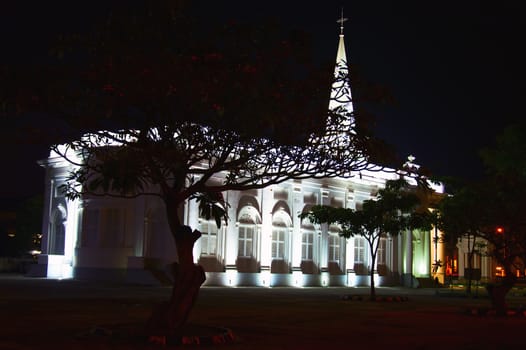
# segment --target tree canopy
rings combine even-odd
[[[64,36],[52,49],[54,60],[25,71],[30,81],[7,74],[15,86],[15,104],[5,106],[56,117],[53,151],[77,166],[65,189],[73,197],[88,193],[132,197],[143,194],[155,195],[179,203],[189,198],[210,198],[207,193],[258,188],[292,179],[349,176],[361,170],[376,168],[370,156],[383,154],[380,144],[362,125],[367,124],[341,108],[327,110],[332,80],[349,80],[348,76],[332,77],[332,68],[316,66],[311,59],[308,39],[303,33],[293,32],[287,36],[277,23],[224,23],[203,28],[200,23],[166,6],[149,5],[144,16],[136,9],[113,13],[93,31],[83,35]],[[351,127],[341,121],[350,118],[357,120]]]
[[[370,277],[371,298],[375,299],[374,274],[376,260],[380,239],[389,236],[396,236],[407,230],[420,229],[430,231],[434,222],[434,216],[423,203],[421,194],[417,194],[418,187],[411,187],[403,176],[398,179],[387,181],[385,187],[379,190],[376,198],[365,200],[360,209],[338,208],[320,205],[312,207],[310,211],[300,214],[301,218],[307,218],[314,223],[338,224],[341,229],[341,235],[347,238],[357,236],[363,237],[368,243],[371,260],[369,269]]]
[[[505,271],[505,276],[498,283],[499,291],[492,289],[493,299],[494,304],[500,314],[505,314],[505,295],[515,282],[517,272],[524,274],[526,258],[526,221],[523,214],[525,209],[526,181],[523,152],[525,145],[526,129],[523,124],[509,126],[498,135],[494,146],[480,151],[487,171],[486,176],[480,180],[466,184],[460,187],[440,204],[440,223],[446,234],[451,235],[453,239],[458,239],[468,235],[481,238],[488,243],[486,248],[480,252],[494,259]]]
[[[52,48],[53,60],[24,70],[19,75],[7,70],[4,75],[14,88],[8,91],[4,112],[30,112],[53,117],[59,122],[54,129],[60,131],[51,135],[53,155],[68,161],[73,169],[63,188],[70,198],[89,196],[116,196],[130,198],[142,195],[158,196],[164,203],[170,229],[176,245],[178,262],[174,267],[174,287],[169,307],[162,308],[154,324],[172,331],[184,323],[205,277],[202,267],[194,265],[192,251],[200,233],[184,225],[179,211],[187,200],[197,199],[202,207],[213,205],[213,215],[219,223],[227,212],[222,193],[229,190],[244,190],[261,188],[291,179],[347,177],[364,170],[381,170],[370,157],[380,155],[379,144],[363,126],[367,124],[341,106],[328,110],[331,82],[350,79],[346,74],[333,77],[333,67],[319,67],[310,60],[308,38],[300,32],[285,33],[277,23],[221,23],[216,26],[204,26],[168,1],[145,4],[146,8],[120,8],[87,34],[65,36]]]

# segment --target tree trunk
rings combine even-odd
[[[371,301],[375,301],[376,299],[376,295],[374,277],[374,268],[371,268],[370,275],[370,297]]]
[[[471,246],[471,237],[472,236],[468,235],[468,265],[469,275],[467,279],[468,280],[467,287],[467,294],[471,294],[472,292],[473,271],[473,263],[475,244],[476,240],[476,236],[475,235],[473,239],[473,243]]]
[[[374,278],[376,255],[377,254],[378,244],[376,246],[376,250],[373,245],[370,241],[369,243],[371,255],[370,279],[370,300],[375,302],[376,298],[376,294]]]
[[[196,240],[200,238],[201,234],[198,230],[192,231],[190,227],[181,225],[174,230],[173,234],[178,254],[178,263],[173,263],[173,273],[174,283],[170,300],[158,306],[152,315],[148,324],[148,330],[163,334],[173,334],[185,324],[197,298],[201,285],[206,279],[203,268],[193,263],[193,247]]]
[[[492,305],[495,310],[497,316],[507,316],[507,309],[506,296],[513,286],[515,282],[513,278],[504,277],[501,283],[495,284],[489,284],[486,286]]]

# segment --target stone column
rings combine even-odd
[[[237,214],[239,202],[239,192],[230,191],[232,192],[228,192],[228,203],[231,205],[228,209],[229,222],[228,223],[225,232],[225,253],[224,258],[226,269],[236,269],[236,261],[238,253],[238,227],[237,220],[238,222]]]
[[[321,231],[320,252],[319,250],[320,257],[319,261],[320,267],[321,272],[328,272],[328,225],[324,222],[321,226]],[[321,188],[321,205],[330,205],[329,191],[325,188]]]
[[[404,233],[405,238],[403,255],[404,259],[403,274],[402,276],[403,280],[403,285],[407,287],[413,287],[413,235],[412,231],[409,230]]]
[[[260,245],[259,245],[261,270],[266,270],[267,268],[270,272],[271,260],[272,260],[271,256],[272,252],[271,248],[272,244],[272,212],[274,201],[273,190],[273,186],[262,189],[261,211],[261,218],[262,220],[260,236]]]
[[[291,211],[293,227],[292,228],[292,237],[291,241],[292,245],[291,254],[291,259],[292,271],[301,271],[302,238],[301,225],[301,221],[299,217],[302,211],[304,206],[302,189],[300,181],[293,184],[293,198]]]

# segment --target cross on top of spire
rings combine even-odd
[[[340,23],[340,34],[343,35],[344,23],[344,22],[348,20],[348,18],[344,18],[343,11],[343,6],[341,10],[341,15],[340,19],[337,20],[337,23]]]

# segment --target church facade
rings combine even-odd
[[[310,206],[319,204],[358,209],[363,201],[371,199],[395,173],[362,173],[362,178],[292,181],[258,190],[226,193],[230,221],[218,228],[215,222],[199,216],[196,201],[189,201],[184,210],[184,220],[186,224],[201,231],[203,236],[195,243],[194,254],[196,262],[203,266],[207,275],[206,285],[237,286],[348,286],[369,285],[370,257],[368,245],[363,237],[340,238],[338,226],[316,225],[299,218],[300,213],[309,210]],[[99,197],[71,201],[58,190],[69,172],[69,164],[60,159],[49,158],[46,162],[47,180],[43,244],[43,253],[38,257],[42,274],[50,278],[70,278],[123,281],[149,284],[170,283],[169,264],[175,260],[175,246],[168,227],[164,205],[159,199],[145,196],[133,199]],[[417,285],[416,277],[430,277],[435,254],[443,255],[439,247],[433,246],[433,232],[404,232],[397,236],[384,238],[380,241],[375,271],[378,285]]]
[[[362,286],[369,285],[369,274],[372,269],[376,275],[375,282],[380,286],[400,285],[418,287],[418,278],[438,277],[443,282],[446,266],[434,267],[434,262],[447,260],[436,230],[429,232],[414,231],[402,232],[397,236],[380,239],[376,264],[371,267],[369,246],[363,237],[342,238],[336,225],[316,225],[299,218],[299,214],[318,204],[359,209],[363,201],[374,198],[387,181],[398,176],[395,172],[365,172],[350,178],[289,181],[262,189],[242,192],[232,191],[223,194],[229,204],[229,221],[218,228],[214,220],[207,220],[199,215],[197,203],[191,200],[186,203],[183,215],[185,224],[202,232],[202,236],[194,246],[195,262],[203,266],[207,276],[206,285],[233,286]],[[39,163],[46,168],[42,253],[32,274],[56,278],[70,278],[123,281],[133,283],[156,284],[170,283],[169,265],[176,260],[175,246],[168,227],[164,205],[159,199],[145,196],[132,199],[105,197],[85,197],[75,200],[68,200],[59,190],[73,166],[51,151],[50,156]],[[342,27],[337,54],[336,69],[348,69]],[[346,92],[346,100],[336,99],[352,112],[350,89],[332,89]],[[434,186],[436,192],[443,193],[443,187]]]

